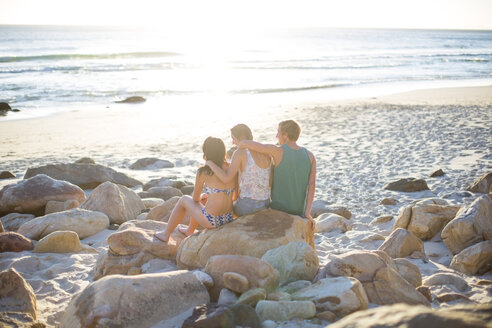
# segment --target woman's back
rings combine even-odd
[[[211,175],[200,173],[204,175],[204,185],[203,192],[207,193],[208,199],[205,208],[207,212],[213,215],[221,215],[227,213],[232,212],[233,204],[232,205],[233,194],[236,187],[236,182],[237,181],[233,180],[227,183],[222,182],[215,174]],[[223,169],[227,170],[228,165],[224,163]]]
[[[244,150],[246,157],[245,161],[243,160],[239,174],[239,190],[241,198],[248,198],[256,200],[266,200],[270,198],[271,160],[269,156],[256,152],[245,149]]]

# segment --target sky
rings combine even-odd
[[[173,29],[192,29],[201,28],[238,30],[271,27],[347,27],[370,28],[410,28],[433,29],[492,29],[492,0],[295,0],[250,0],[246,1],[224,0],[86,0],[0,0],[0,24],[82,25],[137,26]]]

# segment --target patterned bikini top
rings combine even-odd
[[[204,184],[203,190],[206,194],[219,193],[223,192],[229,195],[233,192],[234,192],[234,188],[228,189],[220,189],[209,187],[205,185]]]

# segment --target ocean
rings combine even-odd
[[[492,31],[349,29],[270,29],[242,35],[209,35],[181,36],[175,31],[168,31],[99,27],[23,26],[2,25],[0,29],[0,101],[8,103],[22,112],[10,114],[0,120],[38,116],[69,108],[103,108],[129,96],[142,96],[152,103],[169,102],[166,108],[179,101],[192,106],[188,99],[229,98],[228,104],[250,100],[277,103],[289,100],[307,101],[375,95],[409,90],[419,88],[492,84]]]

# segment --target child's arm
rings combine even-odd
[[[313,227],[313,231],[315,227],[315,223],[311,215],[311,212],[314,198],[316,182],[316,160],[314,156],[311,152],[308,152],[311,162],[311,167],[308,184],[307,190],[306,203],[306,207],[304,216],[309,219],[312,223]]]

